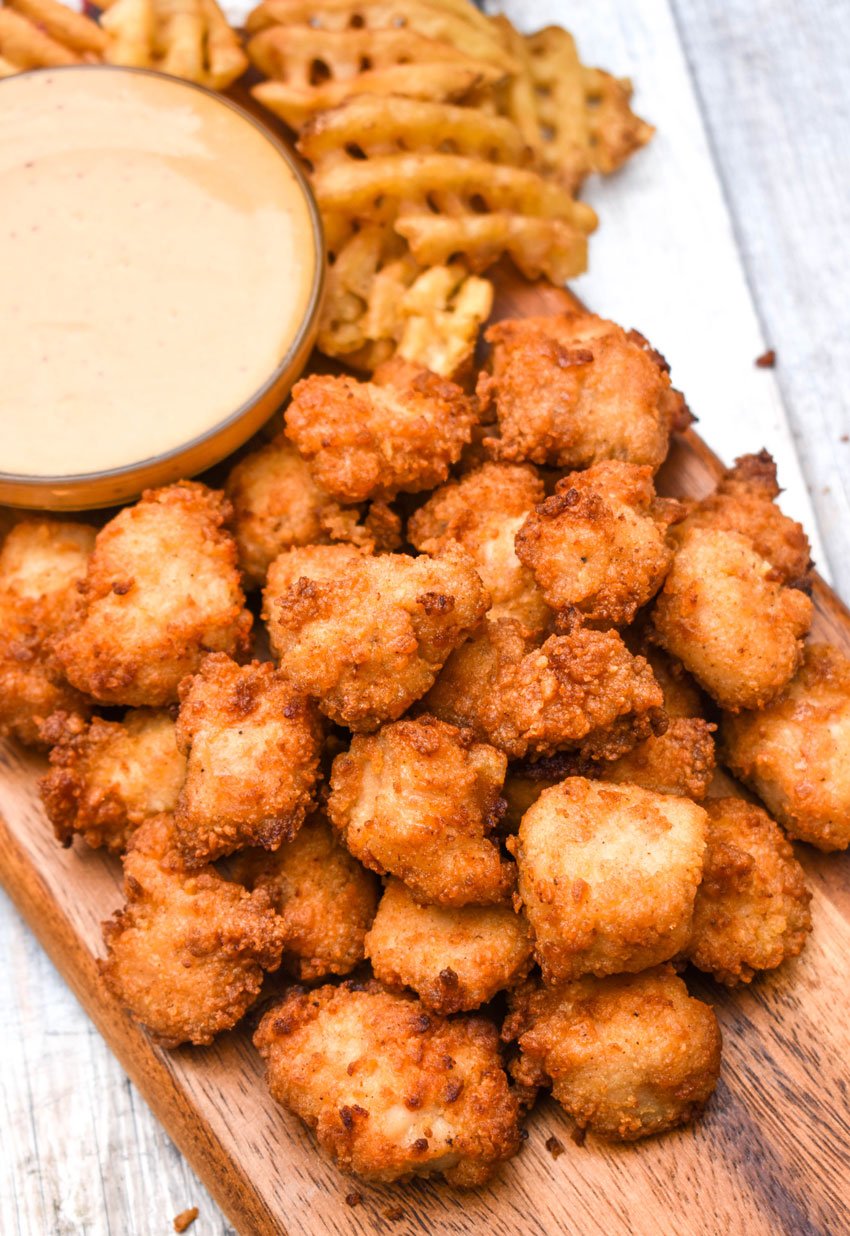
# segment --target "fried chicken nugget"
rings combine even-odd
[[[450,1185],[473,1188],[488,1181],[500,1163],[514,1155],[520,1146],[519,1105],[508,1084],[499,1051],[497,1031],[488,1020],[470,1017],[448,1021],[430,1012],[415,998],[386,992],[375,982],[359,985],[348,982],[307,992],[297,987],[264,1016],[253,1041],[266,1062],[271,1095],[313,1129],[319,1144],[344,1170],[374,1181],[393,1181],[414,1176],[442,1174]]]
[[[226,485],[226,493],[233,510],[230,525],[238,547],[240,564],[249,586],[263,586],[269,565],[282,552],[291,548],[317,543],[349,542],[371,549],[378,545],[383,548],[395,548],[399,541],[400,521],[386,504],[375,504],[361,525],[359,509],[344,509],[315,483],[309,467],[282,433],[273,440],[241,459],[230,472]]]
[[[445,1015],[478,1008],[503,989],[514,986],[527,975],[532,963],[532,942],[527,922],[509,906],[468,906],[453,909],[420,905],[402,882],[391,878],[388,882],[365,944],[376,978],[392,989],[412,987],[427,1008]]]
[[[272,650],[293,682],[318,700],[320,709],[334,721],[359,732],[375,730],[383,721],[397,718],[428,690],[449,654],[481,620],[490,602],[470,558],[460,547],[450,546],[438,557],[391,554],[371,557],[347,545],[295,549],[278,557],[270,567],[264,598],[264,617],[268,625]]]
[[[794,675],[802,659],[804,636],[812,623],[813,602],[802,591],[785,587],[776,579],[769,563],[754,551],[749,540],[741,534],[713,529],[694,529],[683,539],[653,611],[653,638],[672,655],[677,657],[721,707],[733,712],[763,707],[778,695]]]
[[[176,845],[188,866],[203,864],[246,846],[257,845],[273,850],[296,834],[308,811],[319,774],[322,728],[315,705],[269,662],[239,666],[224,653],[209,654],[194,677],[184,680],[180,687],[181,705],[176,728],[177,743],[187,758],[187,773],[174,816]]]
[[[58,713],[44,729],[54,745],[50,753],[50,772],[39,781],[40,794],[59,841],[69,846],[77,833],[93,848],[104,847],[115,854],[124,851],[135,829],[148,817],[173,811],[186,774],[186,760],[176,745],[174,720],[167,710],[130,710],[119,723],[96,717],[87,725],[77,718]]]
[[[518,835],[506,843],[517,859],[519,894],[535,936],[535,952],[546,982],[562,982],[589,974],[634,973],[672,958],[686,947],[690,938],[695,895],[702,875],[708,818],[703,808],[685,798],[663,795],[630,785],[605,785],[580,777],[571,777],[543,792],[522,819]]]
[[[477,387],[484,419],[494,406],[501,435],[486,442],[495,458],[512,462],[527,461],[577,470],[601,461],[615,458],[657,470],[667,454],[671,430],[686,427],[689,417],[682,395],[671,387],[667,364],[636,331],[625,332],[620,326],[590,314],[568,313],[562,315],[502,321],[491,327],[484,336],[492,346],[492,375],[482,374]]]
[[[531,465],[487,463],[455,481],[451,481],[436,491],[408,522],[407,537],[418,550],[434,554],[453,542],[460,544],[470,555],[492,602],[490,618],[514,617],[532,632],[543,631],[552,615],[531,573],[518,559],[514,546],[514,537],[528,514],[544,497],[544,483]]]
[[[749,982],[757,971],[772,969],[801,952],[811,929],[810,895],[802,868],[781,830],[764,810],[737,797],[717,798],[706,802],[708,829],[704,874],[695,902],[692,936],[686,953],[693,964],[728,986]]]
[[[451,465],[456,463],[477,419],[476,407],[459,386],[418,366],[396,359],[378,368],[370,382],[361,382],[350,376],[313,375],[295,385],[292,401],[285,414],[286,434],[310,466],[315,480],[327,493],[342,503],[359,503],[371,498],[390,499],[400,492],[419,492],[445,482]]]
[[[627,625],[660,588],[674,556],[664,537],[668,527],[684,509],[675,500],[656,498],[651,467],[604,459],[584,472],[574,472],[558,481],[554,494],[536,506],[516,533],[516,556],[532,573],[549,607],[559,611],[577,609],[587,620],[606,625]]]
[[[835,647],[814,642],[805,648],[802,668],[783,693],[762,711],[723,716],[720,728],[722,758],[736,776],[758,794],[768,809],[791,836],[807,842],[826,852],[850,847],[850,659]]]
[[[511,996],[511,1010],[502,1035],[507,1040],[518,1040],[520,1055],[511,1066],[512,1075],[523,1087],[551,1086],[553,1095],[578,1126],[609,1140],[632,1141],[688,1123],[699,1115],[716,1086],[720,1068],[721,1034],[713,1008],[692,997],[669,964],[639,974],[583,979],[548,989],[530,981]]]
[[[472,729],[478,739],[492,744],[511,758],[546,755],[563,748],[578,749],[592,759],[615,759],[651,733],[663,731],[665,724],[661,692],[645,659],[631,655],[616,632],[578,628],[563,636],[552,636],[538,649],[520,624],[510,618],[487,622],[449,658],[436,683],[424,700],[424,707],[444,721]]]
[[[233,875],[251,889],[265,889],[284,924],[287,935],[282,967],[301,981],[312,982],[333,974],[348,975],[364,958],[364,940],[376,913],[381,888],[377,877],[349,854],[324,816],[317,811],[308,819],[292,841],[285,842],[273,854],[260,850],[245,851],[234,859]]]
[[[172,820],[164,815],[148,819],[134,834],[124,861],[126,905],[103,927],[108,956],[98,964],[107,988],[160,1043],[170,1048],[184,1042],[204,1045],[239,1021],[260,991],[263,973],[278,968],[286,934],[265,890],[250,891],[221,877],[211,866],[189,873],[175,851]]]
[[[231,510],[220,492],[187,480],[158,490],[147,490],[137,504],[122,509],[98,534],[83,590],[83,611],[81,617],[56,644],[55,650],[70,682],[102,703],[161,707],[177,701],[179,683],[185,675],[195,672],[206,653],[220,650],[240,657],[248,652],[252,618],[244,606],[234,541],[222,527]]]
[[[758,454],[746,455],[737,459],[734,467],[726,471],[713,493],[694,506],[687,517],[672,530],[675,537],[682,538],[695,528],[718,529],[740,533],[750,540],[755,551],[772,565],[776,578],[793,587],[805,587],[810,577],[812,564],[810,546],[802,526],[781,512],[775,501],[781,492],[777,482],[776,464],[768,452],[764,449]]]
[[[91,709],[83,695],[68,684],[63,669],[51,651],[51,641],[74,616],[81,603],[77,585],[84,579],[96,532],[86,524],[45,519],[22,519],[8,532],[0,552],[0,736],[10,736],[29,746],[45,746],[42,727],[53,713],[67,713],[82,721]]]
[[[490,838],[501,811],[500,791],[505,774],[506,758],[492,747],[474,741],[472,734],[425,715],[384,725],[375,735],[354,736],[350,749],[334,759],[327,812],[352,854],[374,871],[395,874],[407,884],[417,899],[450,907],[504,901],[515,884],[515,864],[502,858],[497,843]]]

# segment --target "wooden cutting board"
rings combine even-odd
[[[695,1127],[627,1147],[572,1142],[570,1121],[548,1100],[532,1113],[523,1150],[488,1188],[462,1193],[425,1181],[401,1187],[369,1187],[341,1174],[316,1149],[305,1127],[270,1101],[248,1028],[225,1034],[211,1048],[162,1051],[116,1005],[100,983],[94,959],[102,953],[100,924],[121,903],[119,862],[78,845],[65,851],[55,841],[35,790],[44,762],[8,744],[0,746],[0,880],[154,1112],[242,1236],[363,1236],[391,1232],[395,1236],[491,1234],[495,1236],[621,1236],[830,1236],[850,1232],[850,1017],[847,972],[850,955],[850,855],[825,856],[797,847],[814,890],[814,934],[802,957],[734,994],[690,974],[689,985],[716,1007],[724,1034],[723,1075],[705,1116]],[[699,498],[714,485],[722,465],[693,432],[678,436],[658,481],[662,493]],[[573,303],[567,292],[500,274],[495,318],[555,312]],[[822,581],[815,581],[815,636],[850,649],[850,613]],[[139,1215],[139,1231],[165,1231],[169,1217]],[[565,1151],[555,1159],[544,1143],[555,1135]]]

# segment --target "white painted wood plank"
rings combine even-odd
[[[703,103],[715,158],[735,220],[737,237],[765,330],[780,359],[776,372],[832,565],[835,583],[845,599],[850,598],[850,440],[850,245],[847,240],[847,204],[850,197],[850,66],[850,10],[845,0],[809,0],[807,4],[776,3],[772,0],[674,0],[679,29]]]
[[[575,34],[583,60],[635,80],[635,109],[657,126],[656,138],[614,177],[589,182],[586,195],[600,215],[600,228],[591,240],[589,272],[574,282],[575,290],[595,311],[642,331],[671,363],[673,380],[684,392],[699,421],[698,431],[725,461],[767,445],[778,461],[784,508],[808,527],[820,569],[829,576],[828,560],[818,536],[815,517],[774,372],[755,368],[754,361],[767,348],[736,245],[733,224],[714,165],[688,69],[667,0],[524,0],[520,3],[487,6],[506,10],[524,30],[559,23]],[[796,4],[774,2],[770,8],[796,12]]]

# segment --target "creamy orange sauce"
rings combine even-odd
[[[308,204],[296,176],[263,133],[219,100],[171,79],[117,70],[80,68],[18,76],[0,82],[0,472],[37,476],[71,475],[125,466],[176,448],[220,423],[261,388],[284,357],[308,310],[317,261]]]

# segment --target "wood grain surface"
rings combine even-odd
[[[850,1022],[838,1014],[846,998],[846,958],[850,952],[850,870],[846,856],[816,857],[798,847],[814,887],[814,936],[801,957],[743,991],[730,993],[698,977],[692,987],[716,1006],[724,1034],[724,1065],[719,1089],[699,1125],[630,1147],[606,1146],[590,1138],[580,1147],[571,1142],[569,1120],[549,1101],[533,1112],[524,1149],[488,1188],[461,1193],[428,1181],[402,1187],[369,1187],[343,1176],[318,1152],[303,1125],[269,1100],[248,1027],[223,1035],[211,1048],[162,1051],[118,1007],[100,983],[95,958],[102,953],[100,923],[121,903],[118,861],[80,846],[66,851],[55,842],[34,788],[44,762],[8,745],[0,749],[0,879],[135,1084],[238,1231],[253,1236],[351,1236],[391,1231],[397,1236],[492,1233],[496,1236],[547,1236],[554,1232],[648,1236],[716,1236],[747,1231],[748,1236],[824,1236],[850,1231],[850,1128],[846,1095],[850,1084]],[[691,432],[678,438],[659,482],[666,493],[699,496],[711,488],[721,465]],[[554,288],[532,288],[509,276],[501,281],[498,316],[555,311],[570,301]],[[850,649],[850,614],[821,581],[816,582],[816,634]],[[165,1231],[169,1215],[139,1218],[138,1231]],[[567,1149],[556,1161],[544,1144],[554,1134]],[[354,1190],[360,1199],[353,1207],[345,1199]]]

